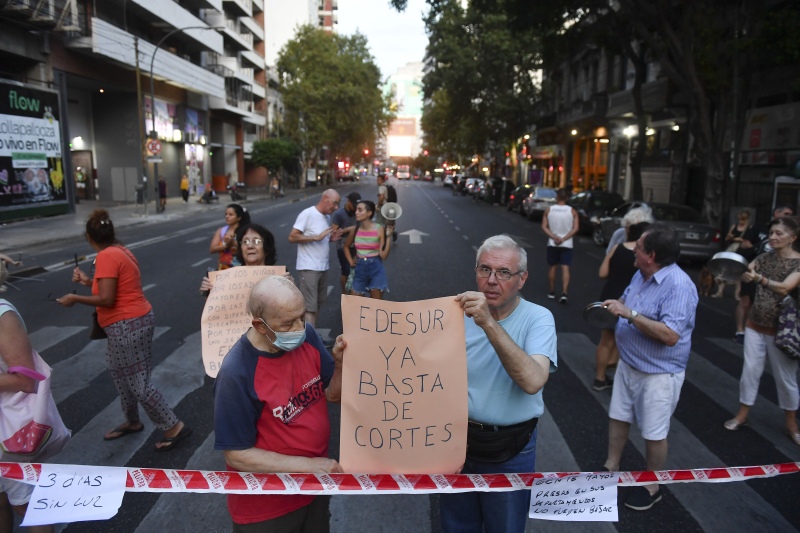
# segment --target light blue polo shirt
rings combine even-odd
[[[544,411],[542,390],[532,395],[526,393],[509,377],[484,331],[474,323],[473,319],[465,316],[466,344],[468,375],[469,418],[474,421],[496,425],[513,425],[542,415]],[[499,323],[514,341],[528,354],[544,355],[550,359],[550,372],[554,372],[557,365],[557,343],[554,319],[549,310],[520,298],[520,302],[514,311]]]

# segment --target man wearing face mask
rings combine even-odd
[[[341,285],[342,293],[345,294],[345,286],[351,269],[350,265],[345,256],[343,247],[349,235],[356,228],[355,212],[357,204],[361,199],[361,195],[357,192],[352,192],[347,195],[347,203],[333,213],[331,227],[333,231],[340,229],[342,230],[342,239],[337,241],[337,255],[339,260],[341,271],[340,281]],[[355,249],[352,250],[355,257]]]
[[[343,472],[338,462],[327,457],[330,432],[327,401],[339,402],[341,394],[342,353],[346,344],[340,335],[330,356],[314,327],[304,321],[305,307],[303,296],[294,284],[284,277],[272,276],[258,282],[252,289],[248,304],[253,319],[252,326],[229,351],[223,362],[215,383],[215,449],[223,451],[228,469],[235,471],[274,473],[282,472],[333,473]],[[300,495],[256,495],[228,494],[228,506],[235,533],[258,531],[325,531],[329,530],[328,497]]]

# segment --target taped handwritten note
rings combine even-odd
[[[202,355],[205,371],[210,377],[215,378],[222,362],[230,349],[248,329],[251,325],[252,317],[248,311],[247,304],[251,288],[261,279],[274,275],[283,275],[287,272],[284,266],[240,266],[221,271],[209,272],[209,278],[213,286],[206,301],[201,320]]]
[[[125,489],[127,469],[120,467],[102,467],[86,465],[72,465],[42,464],[41,474],[31,496],[22,526],[32,526],[92,520],[107,520],[116,515],[121,505]]]
[[[345,472],[374,473],[455,473],[463,464],[465,458],[468,402],[465,337],[463,312],[453,297],[402,303],[351,296],[342,296],[343,337],[347,340],[343,363],[343,372],[340,447],[340,462]]]
[[[584,473],[560,478],[550,478],[536,479],[531,489],[531,499],[529,517],[537,519],[563,521],[618,521],[617,494],[618,475],[614,473]]]

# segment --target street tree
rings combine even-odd
[[[302,153],[299,146],[289,139],[271,138],[254,142],[251,155],[251,161],[254,165],[265,167],[270,175],[278,175],[283,178],[286,172],[290,172],[295,166],[295,161],[301,157]]]
[[[277,66],[282,85],[283,97],[286,111],[284,123],[287,131],[303,151],[303,174],[321,155],[322,148],[327,147],[331,156],[355,157],[367,146],[373,146],[377,136],[386,129],[391,118],[388,98],[382,94],[380,72],[369,51],[367,40],[362,34],[347,36],[331,34],[307,24],[298,28],[294,38],[280,50]]]

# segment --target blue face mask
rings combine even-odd
[[[260,319],[265,326],[275,335],[275,341],[269,341],[278,349],[288,352],[302,345],[306,338],[306,333],[305,320],[303,323],[303,327],[300,331],[282,332],[276,332],[269,327],[263,319]]]

